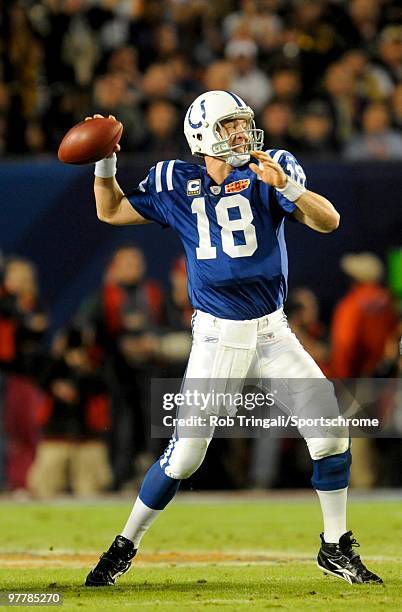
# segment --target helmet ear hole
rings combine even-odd
[[[201,141],[202,139],[202,134],[198,133],[197,132],[197,136],[196,136],[198,141]]]

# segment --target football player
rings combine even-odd
[[[135,225],[153,222],[173,228],[178,234],[185,250],[190,300],[195,310],[193,321],[193,343],[184,382],[199,378],[205,381],[227,380],[230,391],[240,390],[246,377],[301,379],[323,379],[324,375],[288,327],[282,307],[287,293],[287,257],[284,230],[284,219],[293,219],[319,232],[330,233],[339,226],[339,214],[326,198],[305,188],[305,172],[292,154],[284,150],[263,150],[263,131],[255,127],[253,111],[240,97],[228,91],[209,91],[199,96],[190,106],[184,119],[184,131],[192,154],[203,157],[205,166],[176,160],[159,161],[133,192],[125,194],[116,180],[116,155],[96,163],[94,187],[98,219],[113,225]],[[178,427],[164,454],[148,471],[126,525],[86,579],[86,586],[113,585],[117,577],[128,570],[146,531],[175,495],[182,479],[190,477],[202,463],[213,433],[212,429],[197,437],[181,432]],[[305,437],[313,464],[312,483],[320,500],[324,525],[317,562],[323,571],[352,583],[382,583],[382,579],[367,569],[354,549],[358,544],[346,526],[346,507],[351,457],[348,431],[335,436]],[[327,397],[336,404],[332,389]]]

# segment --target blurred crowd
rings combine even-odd
[[[0,156],[55,152],[63,135],[74,123],[95,112],[115,115],[125,126],[121,147],[127,152],[148,152],[160,159],[178,156],[187,152],[180,124],[186,108],[195,96],[207,89],[231,90],[243,97],[255,109],[257,122],[264,129],[266,146],[289,149],[297,155],[323,159],[340,155],[347,159],[402,159],[402,7],[396,0],[199,0],[8,0],[0,3]]]
[[[149,466],[164,448],[167,441],[153,438],[150,432],[150,381],[152,377],[179,378],[183,376],[191,344],[191,319],[193,312],[187,296],[187,275],[183,256],[172,262],[168,288],[148,277],[143,252],[134,244],[122,244],[112,255],[105,270],[102,284],[94,294],[86,298],[68,326],[49,338],[49,314],[41,299],[35,265],[20,257],[8,257],[3,262],[0,289],[0,489],[27,491],[35,497],[44,498],[67,492],[87,496],[110,490],[133,489]],[[402,370],[399,343],[402,330],[394,298],[383,284],[384,266],[372,253],[348,254],[341,261],[341,267],[350,280],[350,289],[335,307],[329,324],[321,321],[317,297],[306,287],[294,288],[285,308],[290,326],[327,375],[334,377],[400,377]],[[293,486],[308,486],[310,466],[304,442],[298,439],[280,440],[270,438],[213,440],[209,454],[214,469],[201,468],[196,487],[219,488]],[[354,440],[354,484],[361,487],[402,485],[399,467],[402,456],[401,439]],[[391,436],[402,431],[394,396],[388,394],[378,408]]]

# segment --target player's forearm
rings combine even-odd
[[[95,176],[94,189],[96,204],[97,215],[100,220],[106,222],[110,222],[117,213],[121,204],[124,194],[115,177],[107,178],[102,178]]]
[[[304,222],[314,229],[324,233],[328,233],[333,231],[338,228],[340,220],[340,216],[332,204],[324,197],[312,191],[306,190],[295,202],[297,209],[301,212],[304,217]]]

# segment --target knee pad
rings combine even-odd
[[[206,454],[210,440],[206,438],[184,438],[178,440],[175,445],[165,469],[165,474],[170,477],[176,479],[185,479],[191,476],[200,466]]]
[[[351,456],[350,447],[345,452],[336,455],[328,456],[318,460],[313,460],[313,475],[311,481],[314,488],[318,490],[327,491],[342,489],[348,486],[350,476]]]
[[[333,455],[338,455],[343,453],[349,449],[350,442],[348,437],[330,437],[325,438],[308,438],[306,441],[310,455],[313,460],[320,460]]]

